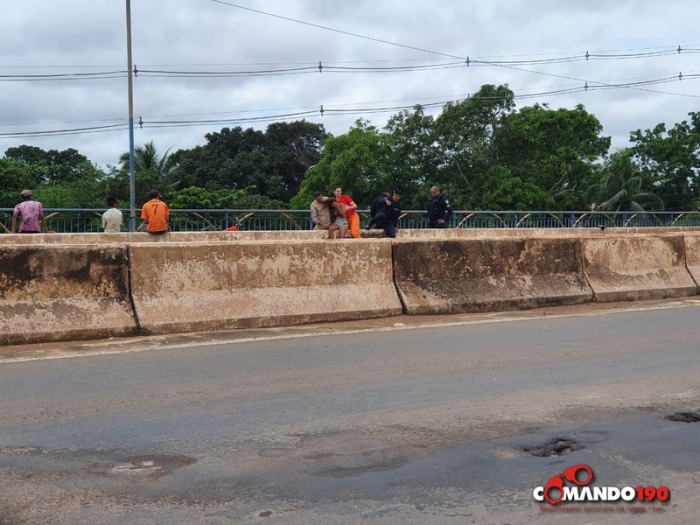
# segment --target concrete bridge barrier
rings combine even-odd
[[[18,245],[0,247],[0,344],[11,344],[107,337],[135,333],[136,325],[129,296],[128,264],[126,247],[115,245],[106,246]]]
[[[500,239],[462,239],[400,240],[394,242],[394,278],[407,314],[435,314],[493,310],[530,308],[535,306],[573,304],[592,300],[592,293],[585,280],[582,270],[580,243],[579,239],[529,238],[530,239],[504,238]]]
[[[696,294],[696,285],[686,266],[684,237],[680,235],[656,235],[654,236],[620,236],[594,239],[586,238],[581,239],[583,249],[584,271],[598,301],[639,300],[691,296]]]
[[[700,285],[700,235],[684,235],[684,242],[686,266],[693,279],[697,285]]]
[[[560,238],[564,237],[571,238],[589,237],[600,238],[633,235],[639,235],[643,236],[675,233],[700,234],[700,228],[694,227],[606,227],[603,231],[599,228],[576,228],[478,228],[414,229],[402,229],[397,232],[397,238],[404,239],[445,239],[478,238],[484,239],[505,238],[536,238],[545,237]]]
[[[101,232],[81,233],[36,234],[0,234],[0,246],[9,245],[36,245],[79,244],[83,245],[96,244],[173,243],[213,243],[251,241],[321,240],[327,238],[327,231],[319,230],[280,230],[276,231],[246,231],[230,232],[226,231],[188,232],[170,232],[165,235],[151,235],[145,232],[136,232],[106,233]],[[385,238],[384,231],[376,230],[360,230],[362,238]]]
[[[402,310],[392,279],[391,246],[389,241],[366,240],[334,241],[302,241],[190,244],[182,243],[134,244],[129,247],[132,270],[132,293],[139,325],[145,330],[155,333],[181,332],[240,328],[281,326],[314,322],[347,320],[400,315]]]
[[[700,236],[694,231],[680,231],[670,234],[644,231],[627,235],[544,236],[477,238],[456,236],[419,238],[325,241],[318,239],[319,232],[303,232],[293,239],[285,238],[285,232],[275,232],[265,240],[253,240],[242,232],[150,236],[146,234],[77,234],[66,244],[54,244],[59,235],[12,236],[12,243],[0,245],[0,344],[11,344],[94,338],[141,333],[163,333],[293,325],[314,322],[350,320],[408,314],[435,314],[523,308],[600,301],[649,299],[695,295],[700,277]]]

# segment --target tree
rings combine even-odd
[[[635,131],[631,133],[630,139],[634,144],[632,151],[641,168],[642,173],[649,177],[654,184],[657,194],[665,201],[667,209],[678,211],[696,209],[700,200],[700,112],[690,112],[690,121],[684,120],[667,131],[663,123],[657,125],[653,130]]]
[[[254,187],[259,194],[278,200],[287,201],[299,191],[304,173],[320,160],[323,142],[327,135],[322,125],[301,121],[271,124],[265,132],[237,127],[232,129],[223,128],[221,132],[206,134],[207,144],[188,150],[180,150],[173,155],[173,161],[178,169],[178,177],[184,186],[197,186],[212,189],[242,189]]]
[[[8,148],[5,153],[5,157],[17,160],[21,160],[31,164],[45,167],[42,182],[56,183],[71,182],[86,180],[92,180],[97,176],[101,176],[101,170],[94,165],[83,155],[76,150],[71,148],[62,151],[56,150],[43,151],[40,147],[23,145],[18,147]]]
[[[182,189],[170,200],[169,206],[174,209],[209,209],[232,208],[231,204],[238,198],[245,193],[245,190],[210,190],[195,186]]]
[[[509,169],[502,166],[497,166],[488,171],[483,187],[485,208],[492,210],[545,210],[554,208],[555,202],[551,194],[531,180],[523,180],[512,173]]]
[[[45,207],[76,208],[89,208],[104,205],[104,196],[99,193],[100,180],[104,177],[104,172],[93,164],[76,150],[68,149],[63,151],[53,150],[45,151],[37,147],[24,145],[19,147],[9,148],[6,152],[6,157],[0,160],[0,198],[6,203],[16,203],[21,190],[27,188],[32,189]]]
[[[554,110],[542,105],[536,104],[508,115],[502,121],[494,140],[496,149],[495,156],[498,163],[510,170],[512,174],[527,183],[538,186],[552,197],[539,202],[549,202],[548,207],[543,209],[570,209],[580,207],[585,184],[596,170],[595,163],[607,153],[610,145],[610,137],[601,137],[602,126],[595,116],[587,112],[582,105],[577,105],[573,110],[562,108]]]
[[[267,127],[265,135],[265,149],[267,160],[268,171],[263,179],[252,181],[260,194],[278,200],[288,202],[300,189],[303,178],[307,170],[317,164],[321,158],[324,140],[328,137],[322,125],[301,121],[288,123],[282,122],[272,124]]]
[[[19,160],[15,158],[7,157],[0,159],[0,208],[5,207],[5,208],[14,207],[20,200],[20,192],[25,189],[33,189],[38,187],[46,176],[45,166],[30,163],[25,160]]]
[[[443,179],[439,172],[443,163],[439,151],[435,146],[435,121],[433,117],[425,114],[423,106],[417,105],[412,112],[404,111],[390,118],[385,129],[389,133],[383,137],[388,149],[385,165],[380,172],[383,176],[375,185],[376,195],[383,189],[402,189],[402,206],[406,209],[416,208],[423,209],[429,194],[429,187]]]
[[[435,145],[439,159],[440,172],[436,183],[450,183],[459,190],[465,206],[475,209],[484,209],[487,205],[483,188],[488,172],[497,165],[493,142],[494,137],[504,118],[512,112],[514,107],[513,92],[505,85],[484,85],[472,96],[464,100],[446,104],[435,123]],[[452,194],[453,201],[458,202],[458,195]]]
[[[379,132],[377,128],[362,120],[358,120],[348,133],[326,139],[323,156],[317,164],[308,170],[303,180],[301,189],[298,195],[292,199],[291,204],[293,208],[307,208],[311,202],[315,190],[329,194],[336,185],[340,185],[345,193],[351,195],[359,207],[367,206],[377,192],[381,180],[386,180],[387,176],[383,171],[388,153],[386,135]]]
[[[152,140],[142,146],[134,148],[134,169],[135,173],[143,172],[151,170],[155,172],[159,178],[165,181],[173,169],[170,162],[169,148],[161,157]],[[119,162],[121,170],[129,173],[130,167],[130,155],[128,151],[121,155]]]
[[[600,181],[590,186],[585,193],[585,197],[591,208],[606,211],[630,211],[663,210],[664,206],[663,200],[649,190],[650,184],[645,183],[645,179],[638,166],[632,158],[632,153],[628,148],[612,154],[604,166]]]

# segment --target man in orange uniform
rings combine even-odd
[[[357,205],[349,195],[343,195],[341,186],[336,186],[333,191],[337,202],[347,206],[346,215],[350,231],[352,237],[357,239],[360,238],[360,234],[359,230],[360,222],[359,216],[356,211]]]
[[[150,200],[143,205],[141,215],[147,232],[153,234],[162,234],[166,233],[168,229],[169,213],[169,207],[165,203],[161,201],[161,195],[158,190],[151,190],[149,193]]]

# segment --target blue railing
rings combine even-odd
[[[456,211],[449,226],[453,228],[570,228],[611,227],[647,227],[700,226],[700,212],[591,212],[533,211]],[[208,210],[180,209],[171,211],[170,227],[174,231],[210,231],[223,230],[237,224],[241,231],[310,230],[313,226],[308,210]],[[69,209],[45,208],[44,212],[50,229],[60,233],[101,232],[101,215],[105,209]],[[425,228],[427,224],[426,212],[416,210],[409,210],[404,212],[400,220],[400,228]],[[12,208],[0,208],[0,233],[8,232],[11,224]],[[369,222],[369,211],[359,210],[362,228]],[[123,210],[126,230],[128,210]]]

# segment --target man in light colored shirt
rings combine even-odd
[[[19,233],[41,233],[41,225],[48,234],[48,230],[45,217],[43,213],[43,209],[42,205],[39,201],[35,201],[33,192],[25,189],[20,194],[23,201],[15,206],[11,221],[11,233],[15,233],[16,229],[17,217],[20,216]]]
[[[117,199],[113,195],[106,198],[109,209],[102,215],[102,226],[105,233],[120,233],[123,222],[123,215],[121,211],[117,209]]]
[[[314,193],[314,201],[312,201],[310,209],[312,219],[315,225],[315,230],[328,230],[331,224],[331,217],[328,204],[319,190]]]

